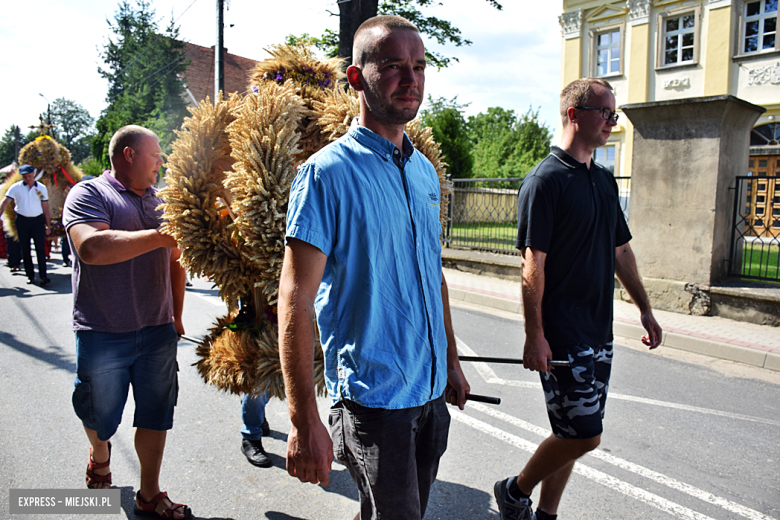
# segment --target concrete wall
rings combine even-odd
[[[710,314],[708,287],[726,276],[732,213],[734,177],[743,174],[749,155],[749,131],[764,109],[732,96],[714,96],[621,106],[633,125],[632,170],[632,188],[630,214],[633,235],[632,246],[636,254],[639,267],[654,306],[662,309],[695,314]]]

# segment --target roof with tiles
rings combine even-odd
[[[214,94],[214,53],[215,45],[208,48],[185,42],[185,59],[192,60],[184,75],[183,81],[189,92],[187,96],[189,103],[194,106],[207,97],[213,100]],[[246,91],[251,72],[254,67],[258,62],[254,60],[230,54],[225,49],[224,56],[224,77],[226,94],[237,92],[241,93]]]

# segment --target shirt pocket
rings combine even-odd
[[[426,199],[422,205],[422,225],[420,226],[423,231],[422,238],[426,247],[438,252],[441,252],[441,237],[443,231],[440,220],[440,207],[439,194],[435,192],[435,200],[433,192],[426,195]]]

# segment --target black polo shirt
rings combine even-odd
[[[599,345],[612,341],[613,300],[615,263],[615,248],[628,242],[632,238],[619,203],[617,184],[611,172],[593,161],[589,169],[558,147],[552,147],[551,154],[537,165],[523,180],[518,199],[518,233],[516,248],[531,247],[547,254],[545,266],[545,284],[542,303],[542,318],[546,339],[554,350],[581,343]]]

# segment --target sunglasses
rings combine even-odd
[[[602,112],[602,116],[604,120],[613,120],[616,124],[619,118],[619,115],[615,112],[606,107],[599,107],[579,106],[575,106],[574,109],[591,110],[599,110]]]

